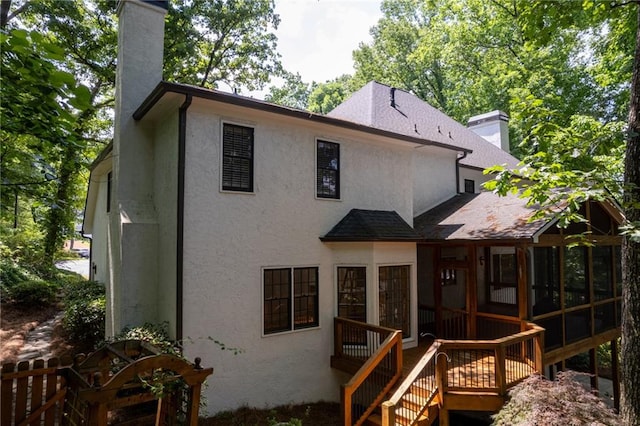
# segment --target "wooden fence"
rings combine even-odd
[[[17,364],[9,363],[2,365],[0,372],[0,425],[5,426],[41,425],[50,426],[61,424],[64,399],[66,392],[65,380],[59,373],[60,368],[71,364],[71,358],[52,358],[47,361],[42,360],[24,361]]]

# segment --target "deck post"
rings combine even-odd
[[[343,384],[341,387],[341,400],[342,414],[343,422],[344,426],[352,426],[352,411],[351,394],[346,392],[346,388]]]
[[[534,341],[535,349],[534,347],[535,355],[535,366],[536,370],[539,374],[544,375],[544,331],[540,331],[535,337]]]
[[[381,418],[382,418],[381,422],[382,426],[394,426],[396,422],[395,415],[395,407],[393,403],[389,401],[384,401],[381,406]],[[345,426],[347,426],[346,424],[345,422]]]
[[[447,408],[442,407],[439,412],[439,426],[450,426],[449,416],[449,412]]]
[[[498,388],[500,397],[506,395],[506,364],[505,349],[504,345],[501,344],[496,347],[495,352],[495,362],[496,384]]]
[[[596,348],[590,348],[589,352],[590,375],[591,374],[590,380],[591,390],[594,395],[599,395],[598,376],[598,370],[597,355]]]
[[[610,342],[611,348],[612,378],[613,391],[614,403],[614,408],[619,411],[620,407],[620,389],[618,353],[618,348],[617,339],[614,339]]]
[[[438,391],[438,395],[441,409],[444,405],[444,395],[446,390],[447,384],[447,368],[448,368],[446,356],[438,356],[441,354],[437,352],[436,357],[436,367],[435,374],[436,384]],[[442,349],[441,352],[445,353]]]
[[[334,318],[334,355],[337,357],[343,357],[343,350],[342,346],[343,338],[343,326],[341,322],[339,322],[337,318]]]

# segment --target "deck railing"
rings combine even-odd
[[[436,372],[437,370],[436,365],[440,347],[440,342],[435,341],[426,352],[388,401],[385,401],[382,405],[382,425],[408,424],[417,419],[426,412],[430,404],[434,401],[438,394],[438,390]]]
[[[361,363],[360,367],[348,383],[342,386],[341,393],[341,400],[343,420],[344,425],[361,425],[382,401],[389,391],[402,375],[402,331],[389,329],[342,318],[334,318],[335,339],[332,366],[342,369],[349,368],[356,363]]]
[[[389,400],[383,403],[383,425],[394,425],[401,419],[402,424],[414,424],[424,413],[437,395],[441,404],[449,392],[482,392],[504,397],[507,390],[534,373],[543,371],[543,329],[532,323],[523,323],[524,331],[510,336],[492,340],[436,340]]]

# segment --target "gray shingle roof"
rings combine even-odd
[[[408,242],[421,240],[420,236],[395,211],[387,211],[352,209],[349,213],[324,236],[320,238],[323,241],[379,241]]]
[[[548,225],[549,220],[537,220],[533,222],[529,222],[536,209],[532,206],[527,206],[526,201],[512,194],[502,197],[490,192],[483,192],[476,194],[465,193],[457,195],[414,219],[414,229],[427,240],[433,241],[440,240],[520,240],[524,239],[531,240]]]
[[[499,164],[504,164],[512,168],[518,164],[518,160],[513,156],[480,137],[466,127],[412,94],[398,89],[394,89],[395,108],[390,104],[391,87],[372,81],[366,85],[329,113],[329,117],[337,118],[396,133],[473,150],[473,152],[460,162],[460,165],[482,169]]]

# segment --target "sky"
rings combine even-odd
[[[285,69],[293,73],[300,73],[304,82],[325,82],[346,73],[353,74],[352,50],[356,50],[360,42],[368,42],[372,40],[368,30],[383,16],[380,10],[380,0],[276,0],[275,12],[280,15],[281,21],[276,33],[278,40],[278,50],[281,55],[281,61]]]

